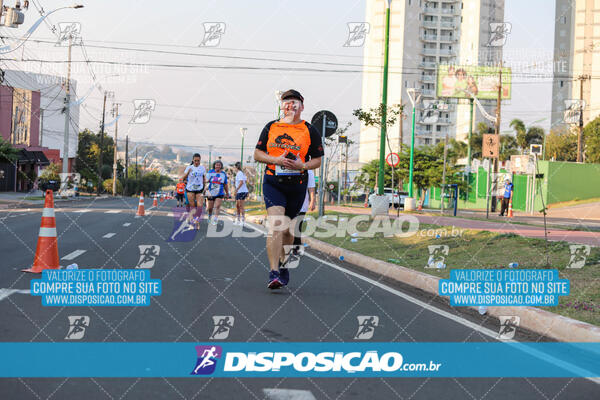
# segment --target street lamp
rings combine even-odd
[[[420,101],[421,95],[420,91],[410,87],[407,91],[409,99],[413,108],[412,113],[411,143],[410,153],[409,180],[409,198],[405,200],[405,210],[409,211],[414,209],[415,205],[415,200],[413,196],[413,183],[414,161],[415,130],[415,126],[416,104]]]
[[[244,141],[244,137],[247,132],[247,128],[243,127],[244,128],[240,128],[240,132],[242,137],[241,146],[241,155],[240,162],[242,168],[243,166],[243,159]]]
[[[378,195],[383,196],[384,194],[384,182],[385,174],[384,170],[385,166],[385,152],[387,120],[387,99],[388,77],[389,40],[390,22],[390,9],[392,0],[386,0],[386,20],[384,52],[383,86],[382,95],[382,106],[383,104],[381,122],[380,147],[379,162],[378,187]]]

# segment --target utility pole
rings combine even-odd
[[[209,162],[208,169],[210,170],[212,162],[212,153],[213,145],[208,145],[209,155]]]
[[[135,172],[136,186],[136,190],[138,187],[138,157],[137,146],[135,149]]]
[[[118,136],[118,119],[119,115],[118,113],[119,103],[114,103],[113,108],[113,115],[116,119],[115,124],[115,132],[113,158],[113,179],[112,192],[113,196],[116,196],[117,184],[116,186],[117,178],[117,158]]]
[[[447,153],[448,143],[448,133],[446,130],[445,137],[444,145],[443,164],[442,186],[441,195],[441,211],[443,215],[444,207],[444,198],[445,194],[446,178]]]
[[[69,140],[70,116],[70,84],[71,64],[72,34],[70,34],[69,37],[68,53],[67,74],[67,79],[65,85],[65,110],[64,108],[65,115],[64,134],[63,157],[62,169],[64,182],[62,185],[62,190],[66,189],[66,185],[67,181],[66,177],[68,173],[68,162]]]
[[[584,101],[583,96],[583,90],[584,80],[590,79],[590,75],[582,75],[577,78],[580,82],[580,104],[579,127],[577,143],[577,162],[583,162],[583,137],[584,119],[583,114],[584,110],[583,101]]]
[[[497,104],[496,113],[495,134],[498,135],[498,140],[499,142],[501,115],[502,86],[502,61],[499,64],[499,79],[498,83]],[[498,169],[499,157],[493,159],[493,170],[494,174],[493,176],[494,184],[490,187],[495,193],[497,177]],[[491,211],[494,212],[496,211],[496,196],[491,196]]]
[[[126,135],[125,154],[125,174],[124,172],[125,177],[124,194],[127,195],[128,191],[128,183],[127,185],[128,179],[128,135]]]
[[[97,194],[100,195],[100,189],[102,178],[101,174],[103,150],[102,151],[103,144],[103,140],[105,124],[105,111],[107,95],[107,91],[104,92],[103,101],[102,119],[101,124],[101,130],[100,135],[101,133],[99,149],[98,168],[98,175]]]

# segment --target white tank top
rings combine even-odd
[[[203,190],[204,184],[204,175],[206,174],[206,170],[204,166],[200,165],[197,167],[193,165],[187,166],[185,171],[186,173],[189,171],[187,178],[188,179],[186,187],[187,191],[198,191]]]

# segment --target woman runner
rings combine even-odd
[[[211,169],[207,175],[207,204],[208,218],[211,222],[212,225],[216,225],[217,223],[221,205],[224,198],[229,198],[228,183],[227,175],[223,170],[223,166],[222,161],[218,160],[213,163],[213,169]],[[213,209],[214,211],[214,217],[213,214]]]
[[[200,165],[200,154],[197,153],[193,155],[193,160],[191,165],[187,166],[181,179],[183,181],[187,180],[186,190],[189,203],[188,210],[189,219],[194,221],[196,229],[199,229],[200,218],[202,210],[203,200],[202,193],[204,189],[206,181],[206,170],[204,166]],[[194,208],[194,213],[190,213],[190,208]]]
[[[236,162],[235,166],[238,172],[237,171],[235,179],[236,195],[236,218],[234,222],[235,225],[244,225],[245,219],[245,214],[244,203],[248,195],[248,189],[246,184],[247,180],[246,176],[243,172],[241,162]]]

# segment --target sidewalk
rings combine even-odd
[[[43,206],[45,193],[40,190],[24,193],[26,192],[0,192],[0,208],[11,208],[25,206],[30,207]],[[62,198],[56,194],[54,198],[55,203],[59,203],[77,201],[94,198],[97,196],[80,196],[76,197]],[[107,196],[99,196],[101,198]]]
[[[510,219],[497,216],[488,221],[450,216],[430,215],[436,210],[425,210],[427,211],[410,213],[418,219],[420,223],[431,224],[446,226],[452,226],[469,229],[483,230],[500,233],[512,233],[526,237],[545,239],[545,235],[543,226],[526,225],[512,222],[524,222],[517,218]],[[547,230],[549,241],[565,241],[570,243],[583,244],[600,247],[600,232],[596,232],[584,230],[569,230],[556,228],[557,224]],[[357,214],[370,214],[371,208],[366,208],[335,206],[328,205],[325,210],[344,213]],[[396,216],[396,210],[390,210],[389,214],[391,218]],[[485,218],[485,211],[483,211],[483,218]],[[401,211],[399,215],[405,215]],[[466,214],[472,216],[474,214]],[[535,223],[539,223],[539,219]]]

